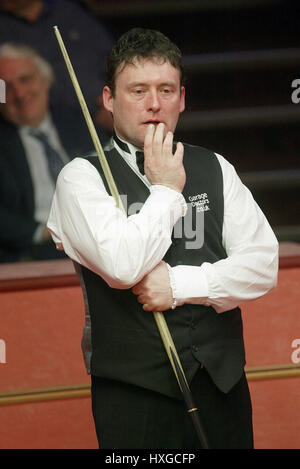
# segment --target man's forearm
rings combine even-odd
[[[150,195],[141,209],[139,213],[126,217],[105,190],[99,174],[93,166],[85,160],[78,159],[64,168],[59,179],[59,189],[55,196],[48,223],[48,227],[58,247],[62,247],[68,256],[103,277],[106,282],[113,288],[128,288],[134,285],[147,273],[153,269],[164,256],[171,243],[171,233],[174,225],[179,218],[184,215],[186,207],[185,201],[180,193],[162,186],[152,186]]]

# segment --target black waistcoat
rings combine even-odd
[[[120,290],[111,288],[96,274],[81,266],[80,275],[91,325],[91,351],[90,372],[95,375],[127,382],[163,393],[175,397],[180,397],[178,385],[163,345],[152,313],[145,312],[130,289]],[[199,305],[185,304],[173,310],[165,311],[164,315],[188,380],[191,381],[200,364],[205,367],[217,386],[224,392],[228,392],[241,376],[245,362],[241,313],[239,308],[219,314],[211,307]],[[189,206],[187,215],[178,222],[173,232],[172,244],[163,259],[172,266],[181,264],[199,266],[204,262],[212,263],[227,257],[222,244],[223,208],[223,185],[222,170],[214,153],[199,147],[185,145],[184,162],[187,180],[183,193]],[[140,180],[114,148],[105,151],[119,193],[127,196],[127,207],[136,202],[144,203],[149,195],[149,188]],[[197,226],[198,234],[203,228],[196,219],[197,209],[200,222],[204,222],[204,240],[191,239],[192,230]],[[96,167],[104,179],[102,169],[96,155],[90,155],[86,158]],[[189,226],[192,217],[194,227]]]

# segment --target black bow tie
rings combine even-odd
[[[138,151],[136,153],[136,162],[138,166],[139,170],[143,175],[145,174],[144,169],[144,153],[139,151]]]
[[[144,153],[140,151],[137,151],[136,154],[136,161],[140,172],[144,175]],[[125,152],[130,154],[130,150],[127,144],[119,139],[115,133],[114,132],[113,137],[118,146]]]

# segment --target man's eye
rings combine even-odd
[[[163,88],[161,91],[162,94],[167,95],[171,93],[171,89],[169,88]]]
[[[32,74],[27,74],[29,75],[23,75],[20,79],[20,83],[21,81],[24,85],[25,84],[31,81],[32,79],[33,81],[34,75]]]

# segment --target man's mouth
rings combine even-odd
[[[147,125],[151,124],[156,125],[157,125],[162,122],[158,120],[147,120],[149,121],[145,121],[144,124]]]

